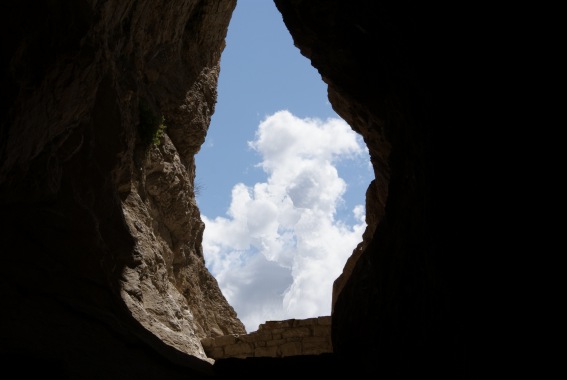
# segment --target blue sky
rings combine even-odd
[[[271,0],[238,0],[228,31],[226,47],[222,55],[216,108],[205,142],[196,157],[196,183],[202,188],[197,200],[205,226],[203,247],[206,265],[217,280],[223,293],[249,331],[256,331],[259,324],[269,320],[299,319],[331,314],[332,283],[341,272],[345,262],[361,239],[364,228],[364,193],[373,176],[367,150],[362,140],[333,110],[327,98],[327,88],[320,75],[294,45],[278,11]]]

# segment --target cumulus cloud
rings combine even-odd
[[[257,152],[261,158],[259,165],[267,175],[266,181],[249,186],[240,183],[233,186],[230,205],[225,217],[208,218],[202,215],[205,226],[203,249],[207,266],[216,279],[228,302],[233,306],[248,332],[256,331],[259,324],[269,320],[300,319],[331,314],[332,283],[340,274],[347,259],[361,239],[366,225],[363,205],[356,205],[352,211],[357,223],[350,225],[336,218],[336,211],[348,186],[336,170],[336,163],[342,160],[368,160],[368,152],[360,137],[341,119],[332,118],[326,120],[299,118],[287,111],[279,111],[267,117],[259,124],[254,141],[249,142],[249,146]]]

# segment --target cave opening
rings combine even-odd
[[[196,176],[197,202],[205,225],[203,251],[207,267],[217,280],[222,291],[249,333],[268,320],[300,319],[331,315],[333,281],[340,275],[347,260],[361,241],[365,226],[365,192],[374,176],[366,144],[333,109],[327,98],[327,88],[320,75],[295,46],[274,3],[240,0],[233,13],[221,59],[217,101],[205,142],[196,156]]]

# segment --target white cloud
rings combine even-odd
[[[280,111],[265,118],[258,127],[255,140],[249,143],[250,147],[258,152],[262,159],[259,165],[267,175],[266,181],[250,187],[240,183],[233,187],[231,204],[226,217],[209,218],[202,216],[206,226],[203,241],[204,254],[208,268],[216,278],[227,300],[235,309],[248,332],[255,331],[260,323],[267,321],[331,315],[332,284],[342,271],[345,262],[361,239],[365,226],[363,205],[356,205],[352,210],[357,224],[349,225],[334,218],[347,186],[334,165],[340,160],[367,157],[367,150],[359,136],[342,119],[300,119],[286,111]]]

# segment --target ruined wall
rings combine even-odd
[[[206,354],[211,358],[216,359],[232,357],[236,358],[259,357],[284,357],[302,355],[316,355],[333,352],[331,338],[331,316],[323,316],[323,317],[277,321],[269,321],[260,325],[257,331],[243,335],[232,334],[213,338],[206,338],[201,341]]]

